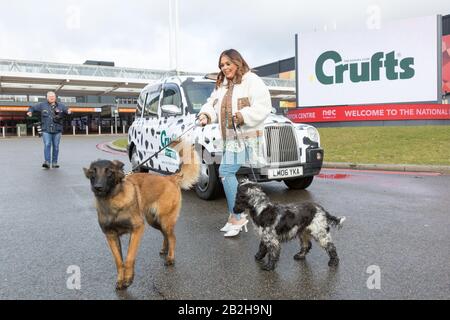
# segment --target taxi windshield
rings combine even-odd
[[[192,81],[185,81],[182,86],[186,95],[187,102],[189,106],[194,113],[198,113],[203,105],[204,105],[214,89],[215,85],[215,82],[205,81],[196,82]]]

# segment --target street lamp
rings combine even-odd
[[[178,0],[169,0],[169,33],[170,35],[169,40],[170,64],[173,63],[176,74],[178,75],[178,34],[179,30],[178,15]]]

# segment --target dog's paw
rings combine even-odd
[[[166,259],[165,263],[163,264],[166,266],[170,266],[174,265],[175,261],[172,259]]]
[[[168,250],[162,249],[161,249],[159,253],[160,256],[166,256],[168,254]]]
[[[273,271],[275,268],[275,264],[269,263],[264,264],[261,268],[262,270],[267,271]]]
[[[131,286],[132,282],[133,284],[133,278],[135,277],[133,277],[129,279],[125,279],[124,284],[124,288],[126,288],[130,286]]]
[[[256,261],[262,261],[264,259],[265,255],[263,255],[258,252],[254,257]]]
[[[123,280],[119,280],[121,281],[117,281],[116,284],[116,290],[123,290],[127,288],[127,286],[125,286],[125,281]]]
[[[293,258],[298,261],[299,260],[304,260],[306,258],[306,254],[304,253],[298,252],[300,253],[295,254]]]
[[[339,259],[337,258],[333,259],[330,259],[328,263],[328,266],[331,267],[337,267],[339,263]]]

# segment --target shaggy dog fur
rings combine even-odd
[[[145,221],[154,228],[160,230],[163,236],[163,244],[160,254],[166,257],[166,265],[174,264],[176,239],[175,234],[175,226],[181,207],[182,194],[181,189],[189,189],[198,179],[200,166],[197,154],[193,147],[184,146],[179,152],[181,158],[184,150],[190,151],[190,159],[182,164],[179,172],[169,176],[161,176],[144,173],[136,173],[125,176],[123,169],[124,163],[117,161],[99,160],[91,163],[89,169],[84,169],[85,175],[91,182],[91,189],[95,196],[99,224],[106,237],[115,261],[117,269],[117,277],[116,288],[120,290],[126,288],[132,284],[134,277],[134,267],[137,253],[145,226]],[[130,240],[125,260],[123,257],[120,236],[124,234],[130,234]]]
[[[293,258],[297,260],[303,260],[311,248],[311,238],[317,241],[320,245],[328,254],[330,259],[328,263],[329,266],[337,266],[339,262],[338,256],[330,234],[330,226],[336,226],[340,228],[346,217],[336,217],[327,212],[324,208],[317,204],[312,202],[304,202],[287,205],[272,203],[268,197],[263,191],[260,186],[246,179],[240,181],[237,192],[234,212],[242,212],[248,208],[254,225],[261,240],[259,246],[259,250],[255,256],[256,260],[261,261],[268,253],[268,262],[261,267],[265,270],[273,270],[276,266],[280,253],[280,244],[298,237],[300,241],[301,250]]]

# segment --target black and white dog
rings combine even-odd
[[[287,205],[272,203],[268,197],[263,191],[259,185],[247,179],[242,179],[239,183],[234,210],[234,212],[243,212],[248,208],[254,225],[260,238],[259,251],[255,254],[255,259],[261,261],[268,253],[268,262],[261,267],[265,270],[273,270],[279,258],[281,242],[285,242],[298,237],[300,241],[301,249],[293,258],[299,260],[304,259],[311,248],[311,238],[315,239],[327,252],[330,258],[328,266],[337,266],[339,262],[338,256],[330,234],[330,226],[341,227],[346,217],[334,217],[321,206],[312,202],[303,202],[296,204],[287,204]]]

